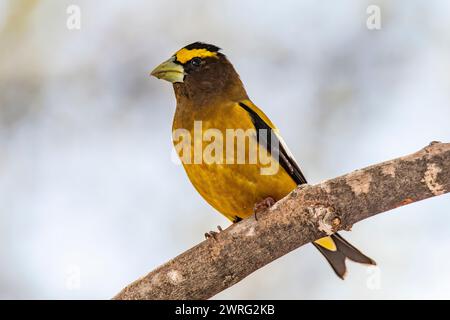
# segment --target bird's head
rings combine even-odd
[[[151,73],[151,75],[170,82],[174,84],[175,90],[186,92],[191,97],[201,94],[205,98],[212,95],[219,95],[228,94],[246,96],[245,91],[237,73],[224,54],[220,52],[221,49],[217,46],[200,42],[195,42],[180,49],[167,60],[155,68]]]

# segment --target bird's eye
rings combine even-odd
[[[201,58],[195,57],[191,60],[191,64],[196,67],[197,67],[201,65]]]

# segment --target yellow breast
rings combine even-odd
[[[238,151],[239,144],[236,138],[237,132],[255,129],[249,114],[236,103],[229,103],[212,107],[194,108],[190,106],[178,106],[173,123],[174,144],[181,159],[185,170],[191,182],[204,199],[217,210],[231,220],[235,221],[236,217],[245,218],[252,214],[254,204],[268,197],[279,200],[295,188],[296,184],[284,169],[279,165],[276,159],[267,159],[271,156],[256,141],[256,136],[247,138],[244,146],[245,154],[244,164],[242,161],[242,154]],[[267,170],[272,164],[276,164],[276,170]],[[251,155],[257,154],[257,158],[250,159]],[[233,148],[229,143],[234,140]],[[232,138],[231,132],[236,133]],[[190,140],[186,138],[189,133]],[[259,157],[262,153],[265,157]],[[185,147],[190,144],[190,148]]]

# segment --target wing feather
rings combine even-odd
[[[239,106],[248,112],[257,131],[261,129],[267,130],[267,136],[257,134],[258,142],[263,143],[269,151],[277,151],[279,158],[279,163],[297,184],[305,184],[307,182],[292,154],[287,147],[284,141],[278,132],[278,130],[266,115],[255,105],[251,101],[247,100],[239,102]]]

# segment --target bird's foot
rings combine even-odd
[[[271,197],[268,197],[259,202],[254,205],[254,214],[255,220],[258,220],[258,214],[263,212],[265,211],[274,205],[276,201]]]
[[[218,232],[216,231],[210,231],[206,233],[205,234],[205,238],[207,239],[212,238],[216,241],[218,240],[217,237],[218,234],[223,231],[223,230],[220,225],[218,227],[217,225]]]

